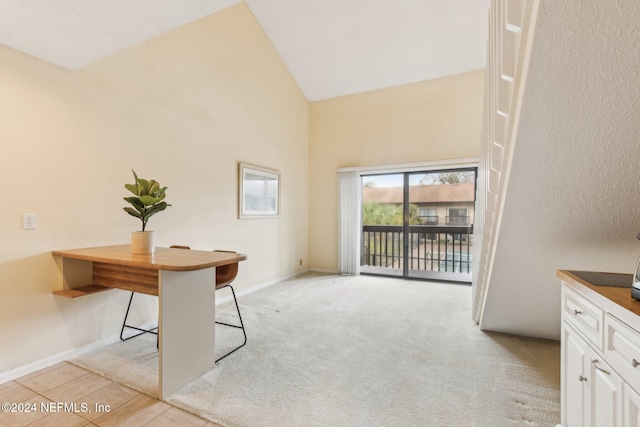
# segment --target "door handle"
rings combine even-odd
[[[597,359],[593,359],[592,361],[592,365],[598,370],[606,374],[607,375],[611,375],[610,371],[603,369],[598,366],[597,365],[598,361]]]

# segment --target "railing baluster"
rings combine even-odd
[[[397,248],[396,255],[396,260],[398,264],[398,268],[401,268],[402,264],[402,252],[403,254],[402,247],[402,233],[400,232],[396,232],[395,238],[394,240],[396,244],[396,250]]]
[[[420,235],[419,233],[414,234],[417,236],[417,270],[420,270],[420,259],[421,261],[420,252],[421,242]],[[413,268],[413,265],[412,266]]]
[[[473,234],[472,236],[471,234],[467,236],[468,241],[467,245],[469,266],[468,266],[470,274],[473,270],[472,263],[472,253],[473,249],[471,246],[471,245],[473,238]]]
[[[424,270],[426,271],[427,269],[427,256],[428,252],[427,247],[427,235],[426,233],[422,233],[422,238],[424,242],[423,259]]]
[[[413,239],[413,234],[409,232],[409,244],[407,247],[409,248],[409,252],[407,255],[407,259],[409,262],[409,269],[413,270],[413,249],[415,246]]]
[[[365,231],[363,231],[362,243],[361,258],[361,265],[366,265],[366,261],[367,245],[366,241],[368,233]]]
[[[430,250],[431,256],[431,271],[434,271],[433,268],[434,249],[434,245],[433,244],[434,240],[433,239],[434,235],[432,233],[431,237],[432,237],[430,245],[431,247],[431,252]]]
[[[403,247],[403,243],[402,238],[403,236],[401,230],[397,232],[398,252],[398,263],[401,268],[402,264],[402,257],[404,256]]]
[[[395,268],[396,267],[395,262],[395,238],[396,240],[395,232],[391,232],[391,262],[392,268]]]
[[[415,257],[412,250],[411,252],[411,268],[416,270],[420,270],[420,234],[416,233],[411,233],[411,237],[416,241],[413,243],[413,247],[416,248],[416,252]],[[418,265],[414,267],[414,262]]]
[[[375,266],[377,265],[377,261],[376,257],[377,253],[377,245],[378,237],[379,233],[377,232],[374,233],[373,248],[373,263],[371,263]]]
[[[396,263],[399,251],[399,246],[398,248],[397,243],[399,236],[400,235],[396,232],[398,231],[393,231],[392,234],[392,248],[393,246],[392,266],[393,268],[397,268],[397,267]]]
[[[384,244],[385,245],[381,246],[381,250],[385,251],[384,256],[385,257],[384,261],[384,265],[386,268],[390,268],[389,267],[393,268],[393,264],[389,265],[389,233],[390,232],[387,231],[383,232]]]
[[[376,259],[377,245],[378,233],[376,232],[373,233],[372,246],[372,265],[375,266],[377,261]]]
[[[382,266],[382,252],[383,248],[382,243],[382,233],[378,233],[378,237],[377,244],[378,244],[377,253],[378,258],[377,263],[378,266]]]
[[[399,252],[399,260],[401,264],[401,266],[404,262],[404,246],[405,248],[404,241],[404,237],[405,239],[404,233],[400,232],[398,232],[399,239],[399,248],[398,246]]]
[[[437,233],[438,251],[438,271],[442,271],[440,269],[440,264],[441,264],[440,260],[441,248],[441,233]]]
[[[388,233],[386,232],[383,233],[384,241],[384,266],[387,267],[388,267],[388,255],[387,257],[388,249]]]

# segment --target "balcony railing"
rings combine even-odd
[[[415,272],[463,273],[469,275],[472,271],[473,231],[473,226],[440,226],[410,225],[408,229],[407,237],[408,251],[406,258],[408,273]],[[367,267],[372,267],[377,272],[381,272],[379,268],[402,270],[405,258],[404,239],[404,226],[363,226],[363,234],[361,256],[362,271],[367,272]]]

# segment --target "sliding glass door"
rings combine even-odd
[[[362,212],[363,235],[361,252],[362,256],[361,272],[366,273],[396,276],[402,277],[404,273],[404,213],[403,202],[404,174],[386,174],[363,177]]]
[[[412,172],[362,176],[362,215],[361,270],[362,274],[374,274],[410,278],[470,282],[472,270],[473,226],[476,186],[476,168],[464,169]]]

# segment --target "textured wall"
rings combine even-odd
[[[603,1],[542,0],[534,40],[531,65],[525,91],[519,128],[491,280],[481,325],[483,329],[558,339],[560,332],[559,280],[555,275],[556,269],[577,269],[631,273],[640,250],[640,245],[635,236],[640,230],[640,192],[638,176],[640,165],[640,5],[636,0]]]

